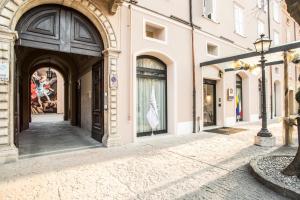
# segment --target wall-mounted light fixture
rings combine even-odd
[[[220,70],[219,73],[219,78],[223,78],[224,72]]]

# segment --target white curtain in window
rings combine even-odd
[[[166,115],[167,117],[166,108],[166,80],[155,79],[149,78],[138,78],[138,90],[137,119],[138,124],[137,127],[137,132],[139,133],[146,132],[150,132],[152,131],[150,126],[147,120],[147,113],[149,109],[152,87],[154,87],[155,92],[155,96],[157,104],[159,117],[159,124],[155,131],[162,130],[166,130]]]

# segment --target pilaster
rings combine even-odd
[[[120,134],[118,130],[118,111],[117,107],[118,103],[118,94],[117,96],[118,88],[118,56],[120,51],[113,49],[107,49],[103,52],[104,54],[104,66],[107,66],[104,71],[105,94],[105,134],[103,138],[103,144],[108,147],[120,145],[121,141]]]
[[[16,32],[13,32],[5,28],[0,27],[0,64],[4,70],[6,67],[8,74],[8,80],[2,77],[0,81],[0,163],[13,161],[17,159],[17,155],[18,153],[14,145],[14,86],[13,82],[15,73],[14,70],[14,42],[17,36]]]

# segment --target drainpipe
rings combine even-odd
[[[193,83],[193,114],[192,112],[193,118],[193,133],[196,133],[196,82],[195,75],[196,71],[195,60],[195,51],[194,36],[194,32],[193,15],[193,11],[192,0],[189,0],[189,9],[190,21],[190,25],[192,29],[191,33],[192,39],[192,59],[193,77],[192,79]]]
[[[273,83],[272,64],[270,67],[270,101],[271,115],[271,119],[273,119]],[[268,8],[268,37],[271,38],[270,23],[270,0],[267,0]]]
[[[130,56],[129,61],[130,70],[129,81],[129,100],[128,109],[129,107],[128,119],[129,123],[132,119],[133,111],[133,107],[134,105],[132,104],[133,98],[133,81],[134,77],[133,70],[133,59],[132,41],[132,6],[130,1],[128,6],[129,12],[129,24],[128,26],[130,30],[129,31],[129,58]]]
[[[298,73],[297,64],[295,64],[295,91],[297,91],[297,85],[298,81],[297,83],[298,77]],[[297,36],[296,31],[296,23],[294,20],[293,26],[294,24],[293,30],[294,28],[294,41],[298,40],[297,39],[296,34]]]

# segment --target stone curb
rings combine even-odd
[[[250,164],[250,173],[261,183],[272,190],[282,195],[283,196],[296,200],[299,200],[300,198],[300,191],[294,190],[287,188],[284,184],[280,183],[277,182],[277,181],[261,172],[261,171],[257,165],[257,162],[261,159],[267,157],[292,157],[294,156],[286,155],[275,156],[277,155],[273,156],[259,156],[251,160],[249,166]]]

